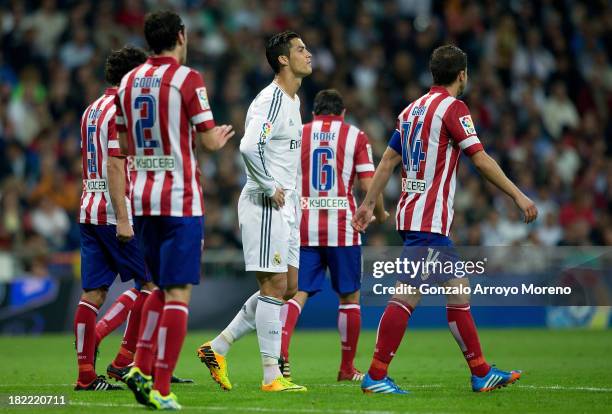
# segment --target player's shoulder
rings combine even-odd
[[[189,88],[193,87],[197,84],[203,84],[204,80],[202,74],[197,69],[184,65],[178,65],[174,73],[168,80],[171,86],[178,89]]]
[[[255,97],[250,106],[251,110],[264,115],[271,121],[275,114],[277,115],[283,105],[283,94],[280,88],[275,83],[271,83],[259,92],[259,94]]]
[[[450,116],[459,115],[469,115],[470,113],[469,109],[467,104],[462,100],[451,96],[452,100],[447,106],[447,108],[443,115],[444,119]]]

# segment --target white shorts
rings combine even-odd
[[[246,271],[259,271],[277,273],[287,272],[288,266],[299,267],[300,236],[299,226],[300,214],[299,198],[295,191],[285,191],[285,206],[278,210],[270,198],[261,193],[255,194],[247,194],[243,191],[240,196],[238,204],[238,215],[241,231]]]

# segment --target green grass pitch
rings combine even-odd
[[[521,413],[534,412],[557,413],[609,413],[612,405],[612,331],[483,330],[479,333],[487,360],[503,369],[524,369],[524,376],[517,384],[487,394],[476,394],[470,391],[468,370],[462,356],[449,332],[445,330],[408,330],[389,372],[398,384],[413,392],[407,396],[379,395],[363,395],[357,384],[335,381],[339,362],[339,340],[336,331],[297,331],[292,343],[291,358],[294,380],[309,387],[308,393],[263,395],[258,389],[261,373],[256,337],[251,335],[234,345],[228,357],[230,377],[234,385],[232,392],[222,392],[210,378],[208,372],[195,356],[195,349],[204,340],[211,338],[213,332],[190,332],[186,340],[176,373],[197,380],[195,385],[180,385],[173,388],[186,412],[203,413],[354,413]],[[2,400],[0,411],[21,413],[62,412],[83,413],[102,413],[145,412],[145,408],[137,405],[129,391],[109,392],[74,392],[71,385],[75,379],[75,358],[70,335],[32,337],[0,337],[0,393]],[[7,407],[7,395],[46,395],[66,394],[70,405],[61,408]],[[375,332],[367,331],[362,334],[356,365],[363,370],[367,368],[374,344]],[[103,342],[97,372],[102,373],[114,354],[120,338],[114,334]]]

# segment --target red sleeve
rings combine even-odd
[[[191,124],[195,127],[198,132],[204,132],[215,127],[215,124],[209,102],[205,85],[202,76],[196,70],[191,70],[185,79],[180,89],[181,95]]]
[[[114,119],[112,124],[116,125],[116,130],[122,133],[127,132],[126,123],[121,104],[121,100],[118,93],[114,96],[114,102],[116,110]]]
[[[107,130],[108,144],[107,142],[108,150],[108,155],[112,157],[124,157],[121,151],[119,142],[118,137],[116,123],[116,115],[110,119],[108,123]]]
[[[449,134],[452,141],[459,146],[466,155],[470,156],[484,149],[480,141],[477,136],[474,124],[471,117],[469,110],[464,102],[460,100],[456,100],[448,109],[444,117],[443,122]]]
[[[357,138],[356,149],[355,147],[354,163],[356,172],[359,179],[371,177],[374,175],[375,169],[373,161],[371,145],[370,146],[368,136],[362,131],[360,131]]]

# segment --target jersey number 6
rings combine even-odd
[[[334,152],[332,148],[328,147],[317,147],[312,154],[312,170],[311,183],[313,188],[317,191],[329,191],[334,186],[335,180],[335,174],[334,167],[331,163],[334,159]]]

